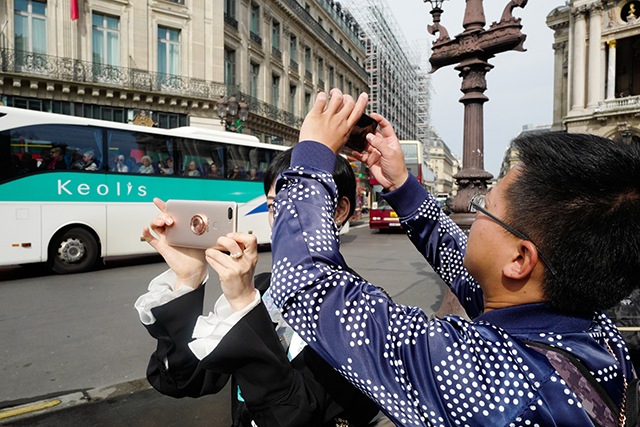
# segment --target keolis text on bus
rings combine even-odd
[[[81,183],[75,189],[75,184],[71,184],[72,180],[68,180],[63,183],[62,180],[58,180],[58,194],[62,195],[63,191],[70,195],[74,195],[73,190],[76,189],[77,194],[85,196],[91,194],[91,188],[89,184]],[[130,195],[133,188],[131,182],[127,183],[126,187],[123,185],[121,189],[121,184],[119,181],[116,185],[116,196],[126,195]],[[98,195],[105,196],[109,194],[110,190],[109,186],[105,184],[100,184],[95,189]],[[137,196],[143,197],[147,195],[146,186],[137,186]]]

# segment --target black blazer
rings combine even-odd
[[[147,377],[151,385],[163,394],[179,398],[187,396],[195,397],[219,392],[232,375],[232,414],[235,426],[250,427],[252,419],[261,427],[336,426],[335,418],[347,419],[352,427],[366,425],[378,412],[377,406],[345,379],[308,346],[290,362],[281,344],[265,306],[261,303],[240,320],[224,337],[214,351],[200,362],[188,347],[197,318],[203,313],[204,285],[200,288],[152,310],[157,322],[146,327],[150,334],[157,339],[157,349],[151,356],[147,371]],[[264,273],[255,277],[255,286],[262,293],[268,289],[271,273]],[[244,401],[238,401],[238,385]],[[168,370],[165,364],[165,357],[168,362]]]

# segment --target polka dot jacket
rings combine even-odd
[[[632,369],[626,346],[612,322],[602,312],[584,317],[555,312],[543,304],[530,304],[482,313],[482,291],[461,264],[467,237],[437,207],[436,201],[411,177],[402,187],[387,195],[411,240],[462,302],[474,321],[469,322],[454,316],[431,320],[421,309],[393,303],[377,287],[347,272],[339,248],[339,235],[332,219],[336,204],[336,187],[331,175],[336,157],[329,149],[313,141],[303,141],[293,149],[292,168],[278,178],[273,235],[273,274],[271,290],[275,303],[283,308],[284,317],[306,342],[352,383],[370,397],[396,424],[406,426],[586,426],[592,425],[580,402],[544,356],[524,344],[523,340],[544,342],[571,352],[588,367],[618,405],[622,402],[623,374],[630,378]],[[606,349],[605,339],[609,343],[622,367]]]

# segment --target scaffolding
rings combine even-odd
[[[344,0],[345,7],[362,28],[361,36],[365,42],[366,54],[365,68],[369,77],[369,112],[381,114],[391,122],[400,140],[412,140],[419,139],[420,130],[429,124],[429,111],[428,107],[430,88],[430,80],[427,74],[428,68],[422,72],[418,53],[408,45],[393,14],[385,0]]]

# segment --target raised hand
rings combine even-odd
[[[306,117],[300,130],[299,141],[310,140],[320,142],[328,147],[337,154],[342,148],[347,141],[350,134],[354,126],[364,112],[368,98],[366,93],[361,94],[356,103],[350,95],[343,95],[339,89],[331,89],[331,99],[327,106],[327,93],[321,92],[317,95],[315,103],[313,107]]]
[[[207,264],[205,258],[205,251],[201,249],[178,247],[171,246],[166,243],[165,232],[166,228],[173,226],[174,222],[173,218],[166,212],[166,203],[159,198],[155,198],[154,203],[161,212],[150,223],[151,229],[159,238],[154,237],[151,233],[149,227],[143,227],[143,235],[146,241],[163,257],[170,268],[176,273],[177,279],[174,290],[178,290],[183,285],[195,288],[199,287],[206,276],[207,268]]]
[[[231,307],[234,312],[241,310],[255,300],[254,276],[255,268],[258,260],[257,239],[254,235],[249,235],[237,232],[220,237],[217,242],[217,246],[228,252],[228,255],[222,251],[212,248],[206,250],[206,260],[218,274],[220,279],[222,290]]]
[[[389,191],[394,190],[406,182],[408,175],[401,146],[393,128],[389,121],[377,113],[374,113],[370,116],[379,123],[380,129],[374,134],[367,135],[367,140],[369,143],[364,153],[354,152],[351,154],[359,160],[366,163],[376,179],[383,187]]]

